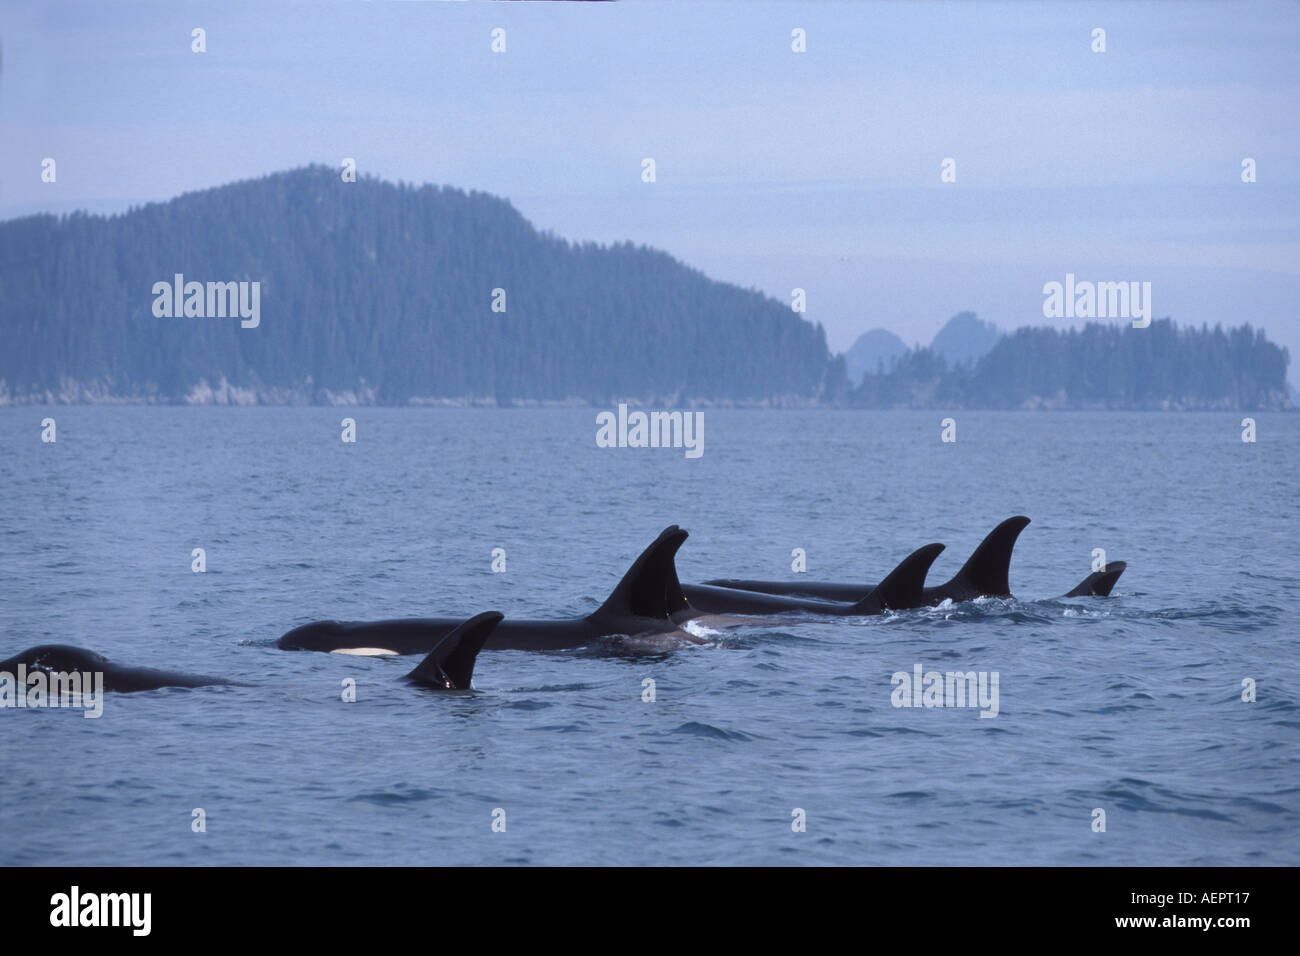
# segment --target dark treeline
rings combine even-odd
[[[931,349],[914,349],[875,374],[869,374],[851,396],[851,403],[863,407],[1039,408],[1113,408],[1256,409],[1289,407],[1285,380],[1289,354],[1248,325],[1225,331],[1221,327],[1181,328],[1164,318],[1143,329],[1090,323],[1082,329],[1022,328],[1002,338],[980,361],[951,367]]]
[[[536,231],[508,202],[487,194],[366,179],[344,184],[337,170],[316,166],[199,192],[113,216],[36,216],[0,224],[0,401],[52,395],[53,400],[184,399],[198,383],[230,382],[266,401],[328,401],[347,391],[384,404],[423,398],[610,402],[621,397],[670,404],[693,401],[804,403],[843,400],[843,361],[829,355],[823,331],[766,295],[714,281],[659,251],[630,244],[576,244]],[[152,286],[179,273],[193,281],[260,281],[261,326],[244,330],[237,319],[154,317]],[[505,289],[506,312],[492,312],[493,289]]]

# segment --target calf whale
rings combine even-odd
[[[93,651],[69,645],[40,645],[0,662],[0,674],[17,675],[21,665],[26,674],[41,673],[46,675],[78,673],[103,675],[102,690],[126,693],[173,687],[191,688],[215,685],[236,685],[240,682],[217,677],[118,664]],[[421,663],[404,677],[409,683],[436,689],[470,689],[475,661],[486,639],[503,618],[499,612],[484,612],[460,624],[440,638]]]
[[[556,650],[577,648],[613,636],[635,637],[679,631],[679,622],[673,615],[682,606],[673,557],[689,534],[674,524],[665,529],[637,558],[607,599],[593,614],[578,618],[551,620],[505,619],[486,637],[486,649]],[[366,622],[320,621],[297,627],[283,635],[277,643],[281,649],[353,653],[406,655],[427,652],[460,620],[456,618],[407,618]],[[683,633],[676,635],[687,640],[699,640]]]
[[[935,606],[947,599],[957,603],[983,597],[1009,599],[1013,597],[1009,585],[1009,566],[1014,546],[1021,532],[1031,522],[1026,516],[1015,516],[1002,522],[986,536],[957,574],[943,584],[923,589],[919,606]],[[797,596],[835,602],[856,602],[876,585],[838,582],[753,580],[747,579],[715,579],[705,583],[711,586],[768,594]],[[1121,561],[1111,561],[1105,570],[1091,574],[1064,596],[1108,596],[1127,565]]]

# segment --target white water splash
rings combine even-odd
[[[707,640],[713,640],[723,636],[723,632],[700,624],[695,620],[689,620],[682,625],[681,629],[695,637],[701,638]]]

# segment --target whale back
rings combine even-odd
[[[53,672],[64,672],[86,670],[108,663],[108,659],[93,651],[69,645],[52,644],[35,646],[5,661],[0,661],[0,671],[12,672],[19,664],[23,664],[30,670],[39,670]]]

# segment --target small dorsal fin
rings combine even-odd
[[[406,676],[410,681],[435,687],[453,689],[470,689],[476,657],[486,640],[505,615],[490,610],[470,618],[445,635],[419,665]]]
[[[637,558],[608,598],[592,616],[611,615],[665,619],[687,605],[677,578],[674,561],[676,553],[689,534],[674,524],[665,529]]]
[[[853,605],[854,612],[868,614],[877,613],[883,610],[900,610],[919,607],[924,603],[922,592],[928,570],[945,546],[938,543],[931,543],[916,550],[906,558],[864,598]]]
[[[1087,577],[1077,586],[1065,595],[1065,597],[1094,596],[1108,596],[1119,578],[1127,567],[1126,562],[1120,561],[1109,561],[1104,571],[1094,572]]]

